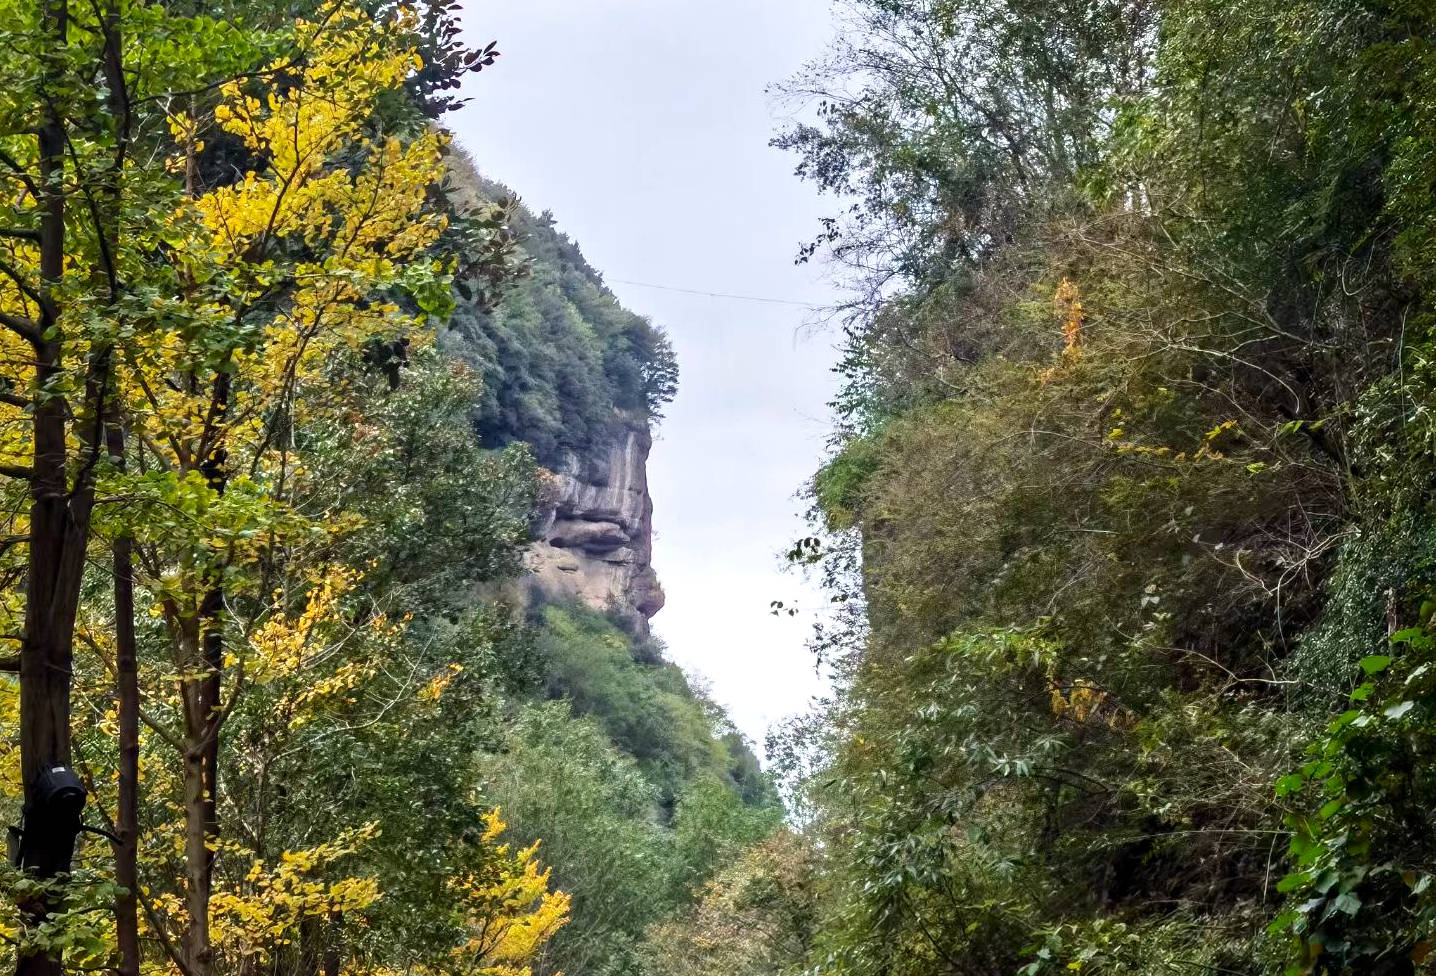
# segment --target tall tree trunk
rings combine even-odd
[[[41,23],[47,42],[42,68],[42,123],[38,134],[40,209],[39,239],[41,292],[38,334],[30,339],[36,358],[36,393],[33,414],[33,453],[26,604],[20,671],[21,718],[20,747],[26,817],[21,866],[46,880],[70,869],[74,839],[67,824],[55,824],[38,811],[37,779],[44,770],[70,763],[70,735],[72,640],[79,586],[76,577],[83,563],[72,556],[77,534],[68,495],[66,417],[60,397],[42,394],[58,372],[61,353],[53,295],[64,271],[65,223],[64,155],[65,131],[59,103],[68,38],[67,0],[45,0]],[[17,957],[18,976],[57,976],[61,971],[60,953],[24,951]],[[38,894],[19,907],[28,926],[40,926],[54,909],[45,896]]]
[[[184,850],[187,926],[184,939],[188,976],[212,976],[213,956],[209,927],[209,905],[212,888],[213,856],[210,829],[212,814],[208,790],[213,778],[206,765],[211,754],[208,744],[217,704],[211,697],[213,682],[204,665],[204,614],[202,606],[195,614],[173,620],[182,654],[180,661],[181,670],[187,675],[181,689],[185,724],[182,801],[185,820]]]
[[[212,863],[208,830],[210,815],[205,796],[205,788],[208,777],[204,768],[205,748],[203,741],[191,735],[185,743],[183,804],[185,813],[185,853],[187,928],[185,936],[185,952],[190,976],[213,976],[213,959],[208,916],[211,891]]]
[[[138,667],[135,636],[134,581],[131,538],[123,533],[115,540],[113,552],[114,593],[116,640],[116,683],[119,750],[116,867],[116,882],[125,891],[116,897],[115,914],[117,946],[119,955],[118,976],[139,976],[140,956],[138,929],[138,852],[139,716]],[[124,467],[125,436],[118,424],[110,424],[107,447],[118,466]]]
[[[118,955],[117,976],[139,976],[138,887],[139,693],[134,598],[133,539],[122,531],[115,540],[112,552],[116,650],[116,691],[118,718],[118,752],[116,880],[123,893],[117,896],[114,909]],[[101,187],[96,229],[110,307],[116,306],[120,298],[118,266],[124,190],[123,178],[131,136],[130,101],[124,69],[119,0],[107,0],[102,21],[102,67],[115,137],[112,165]],[[106,384],[95,420],[104,427],[106,448],[115,467],[125,470],[126,437],[118,417],[106,423],[106,399],[111,394]],[[108,352],[106,374],[114,357]]]
[[[140,962],[138,927],[138,870],[139,704],[138,671],[134,629],[134,581],[130,538],[121,536],[115,543],[114,558],[117,659],[117,679],[119,752],[117,828],[120,841],[116,854],[116,882],[125,892],[117,897],[115,908],[117,945],[120,958],[117,976],[139,976]]]
[[[294,955],[292,964],[282,976],[320,976],[324,948],[326,921],[315,915],[305,915],[300,920],[298,937],[293,947]]]
[[[336,911],[331,911],[328,916],[328,934],[323,959],[323,976],[340,976],[341,961],[341,942],[343,914]]]
[[[219,831],[217,799],[222,690],[223,651],[220,614],[223,606],[223,590],[217,587],[208,590],[194,619],[183,622],[182,642],[185,648],[186,670],[195,676],[187,679],[182,692],[185,698],[186,730],[183,776],[183,803],[185,815],[185,854],[187,927],[185,943],[190,976],[212,976],[214,964],[208,916]]]
[[[186,940],[191,976],[213,976],[214,963],[208,916],[220,827],[218,812],[219,765],[223,710],[223,679],[224,655],[222,621],[225,591],[216,581],[203,596],[188,642],[200,676],[190,682],[189,724],[184,773],[184,802],[186,817],[186,861],[189,926]],[[212,447],[201,467],[210,487],[222,496],[227,486],[224,449]],[[216,378],[211,417],[216,426],[221,425],[228,408],[228,377],[223,374]]]
[[[202,761],[204,800],[204,828],[208,842],[206,848],[208,856],[205,868],[207,875],[212,878],[215,865],[215,844],[220,834],[218,807],[220,728],[223,687],[223,637],[220,618],[224,603],[224,591],[216,586],[207,594],[201,611],[202,641],[205,668],[204,697],[210,716],[205,737]]]

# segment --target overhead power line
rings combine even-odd
[[[802,307],[810,309],[818,309],[826,306],[813,303],[793,300],[706,291],[614,278],[606,278],[610,282],[671,292],[714,298]]]

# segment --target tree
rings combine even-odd
[[[541,869],[536,859],[539,841],[517,851],[497,841],[507,828],[497,808],[486,815],[483,841],[492,846],[493,862],[484,870],[452,879],[458,911],[469,938],[453,952],[455,962],[462,970],[482,976],[531,976],[531,963],[568,919],[570,899],[566,893],[549,891],[550,869]]]
[[[806,963],[813,948],[817,875],[816,856],[799,835],[781,829],[745,850],[707,883],[695,905],[649,928],[645,944],[646,971],[657,976],[767,976],[797,972]]]
[[[209,905],[219,832],[218,809],[220,738],[253,669],[265,666],[264,640],[226,641],[225,630],[261,636],[267,620],[283,619],[284,596],[276,606],[265,591],[288,572],[274,560],[277,548],[292,549],[345,528],[343,519],[314,520],[292,509],[290,495],[301,455],[290,438],[309,418],[342,402],[318,395],[317,381],[336,354],[406,329],[393,293],[418,294],[422,304],[446,284],[435,264],[422,258],[443,227],[443,216],[426,211],[426,195],[441,173],[439,136],[426,132],[412,139],[364,133],[382,93],[397,90],[420,63],[404,39],[409,28],[402,19],[385,26],[352,9],[327,5],[316,20],[294,22],[295,53],[253,76],[225,82],[207,120],[187,110],[170,115],[175,168],[185,175],[167,235],[172,248],[166,289],[151,292],[153,323],[129,349],[124,414],[138,446],[137,468],[121,489],[132,496],[138,561],[162,611],[179,680],[181,727],[168,733],[182,757],[187,875],[185,961],[189,976],[206,976],[214,967]],[[204,188],[199,161],[211,125],[217,137],[233,137],[256,166],[234,182]],[[253,600],[242,610],[230,601]]]
[[[99,476],[105,465],[106,431],[114,417],[114,375],[136,310],[128,297],[148,279],[145,261],[135,259],[155,244],[134,205],[162,181],[161,171],[153,165],[131,166],[131,146],[149,136],[135,116],[135,105],[188,67],[181,48],[161,68],[136,69],[126,61],[136,25],[173,28],[161,13],[108,3],[78,8],[62,1],[37,5],[19,4],[5,10],[8,56],[2,68],[7,90],[0,127],[5,182],[14,190],[13,225],[4,230],[3,313],[7,346],[5,425],[8,475],[25,483],[30,502],[27,516],[13,515],[8,572],[24,578],[23,607],[14,588],[5,611],[19,620],[22,753],[30,824],[22,843],[22,864],[43,880],[69,870],[78,815],[42,809],[38,788],[41,772],[69,768],[73,641]],[[60,959],[40,944],[25,942],[20,955],[22,971],[54,972]],[[31,935],[46,923],[49,896],[41,889],[28,908]],[[242,59],[251,45],[231,44],[228,54]],[[209,25],[199,20],[185,26],[198,35]],[[141,44],[157,39],[140,31]]]

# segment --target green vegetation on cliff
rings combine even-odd
[[[616,411],[657,420],[676,391],[678,368],[668,339],[647,320],[623,308],[583,256],[577,244],[556,229],[552,214],[533,215],[503,186],[478,176],[467,161],[459,160],[451,177],[458,198],[504,204],[510,232],[519,250],[520,278],[505,288],[502,300],[493,305],[483,284],[457,279],[457,306],[448,324],[445,347],[477,369],[484,383],[475,420],[484,445],[498,448],[518,440],[529,444],[542,463],[553,465],[566,450],[581,455],[601,444],[614,429]]]
[[[670,805],[688,784],[709,780],[724,783],[746,802],[758,806],[776,806],[776,797],[752,754],[720,708],[694,690],[680,668],[662,658],[662,648],[655,640],[636,641],[600,614],[582,608],[549,606],[542,609],[537,648],[548,697],[568,699],[577,715],[592,716],[617,748],[633,758]]]

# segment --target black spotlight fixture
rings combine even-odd
[[[33,870],[44,878],[69,869],[77,835],[83,829],[81,817],[87,798],[87,792],[75,771],[68,766],[58,765],[44,768],[33,783],[32,801],[26,806],[19,832],[15,860],[19,867]]]

